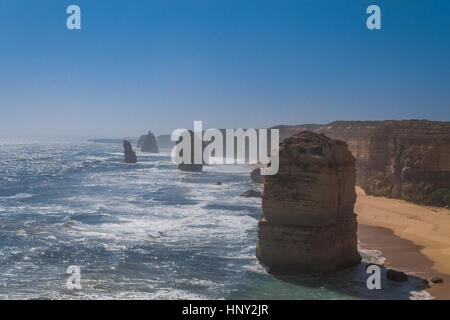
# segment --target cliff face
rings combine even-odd
[[[403,121],[340,121],[312,128],[316,132],[323,133],[327,136],[347,142],[349,149],[356,159],[357,177],[357,182],[369,195],[383,196],[421,202],[431,192],[440,188],[450,188],[450,123],[419,120],[405,120]],[[280,140],[301,131],[305,130],[305,126],[280,126]]]
[[[354,160],[345,143],[311,132],[302,132],[282,141],[279,148],[280,166],[278,174],[271,176],[265,176],[262,205],[263,215],[258,225],[258,242],[256,253],[258,259],[274,273],[328,272],[355,265],[361,261],[357,249],[357,239],[356,235],[357,223],[353,208],[356,198],[355,189],[355,169]]]

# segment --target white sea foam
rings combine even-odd
[[[8,196],[6,196],[0,197],[0,200],[17,200],[29,198],[33,196],[33,194],[25,193],[19,193],[14,195]]]
[[[431,295],[431,294],[424,290],[420,291],[410,291],[411,295],[410,299],[413,300],[431,300],[435,298]]]
[[[362,248],[362,245],[358,239],[358,250],[362,257],[364,262],[377,264],[382,265],[383,265],[386,259],[381,251],[377,250],[366,249]]]

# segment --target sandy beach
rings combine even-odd
[[[401,200],[379,197],[367,196],[361,188],[356,187],[357,199],[355,206],[355,211],[358,216],[358,238],[362,248],[381,251],[385,260],[384,265],[389,268],[393,268],[424,279],[430,279],[437,276],[445,280],[443,284],[431,284],[427,291],[436,299],[450,299],[450,209],[422,206]]]

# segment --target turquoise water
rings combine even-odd
[[[53,299],[309,299],[331,299],[386,298],[407,299],[414,287],[383,282],[383,289],[375,292],[366,288],[367,276],[364,265],[327,276],[276,277],[267,273],[254,256],[257,237],[257,222],[261,214],[261,199],[239,197],[245,191],[258,188],[249,178],[250,167],[242,166],[207,166],[203,173],[179,172],[171,162],[168,152],[156,155],[137,153],[139,164],[124,165],[121,145],[80,142],[52,142],[17,140],[1,140],[0,146],[0,299],[48,298]],[[71,264],[81,268],[81,290],[75,290],[66,288],[66,270]],[[367,259],[371,259],[370,253],[363,253]],[[223,185],[215,185],[219,180]]]

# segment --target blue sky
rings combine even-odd
[[[158,133],[168,133],[179,127],[192,128],[194,120],[203,120],[205,127],[264,127],[282,124],[324,123],[336,120],[428,119],[450,121],[450,0],[419,1],[367,1],[347,0],[333,1],[311,0],[298,1],[232,0],[97,1],[91,0],[0,0],[0,135],[80,134],[98,136],[135,136],[150,129]],[[71,4],[79,5],[82,12],[82,30],[69,31],[66,27],[66,8]],[[369,31],[366,27],[366,7],[374,3],[381,7],[382,30]]]

